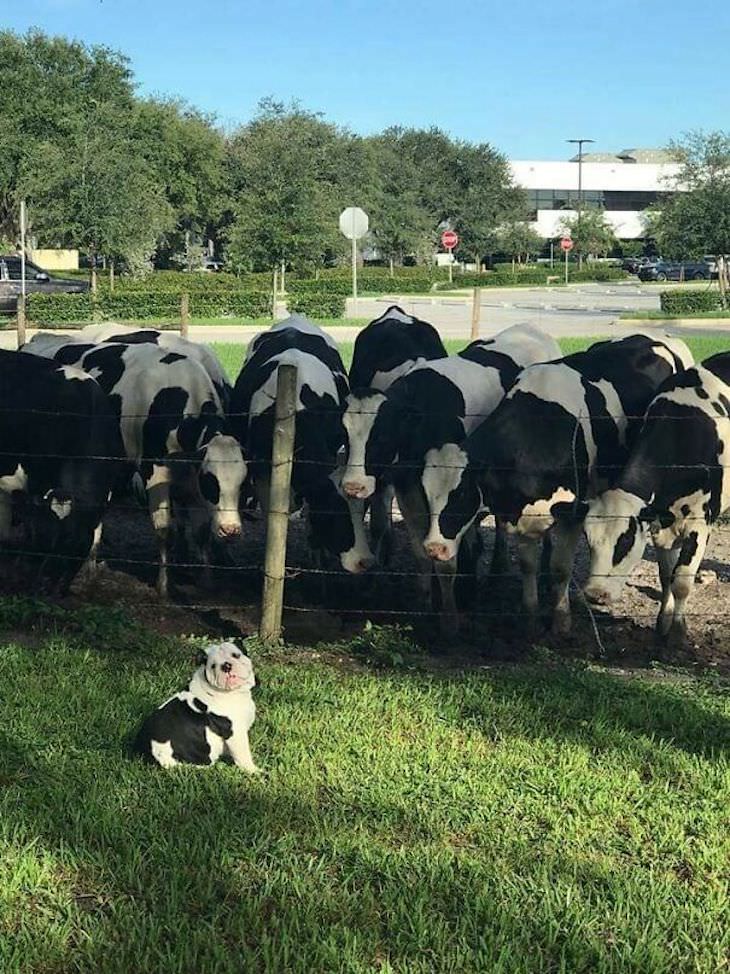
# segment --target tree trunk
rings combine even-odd
[[[115,285],[115,263],[114,259],[110,259],[109,264],[109,287],[111,292],[113,292]]]
[[[392,257],[389,258],[390,276],[391,278],[394,277],[394,261]]]
[[[90,284],[91,291],[92,295],[97,293],[97,280],[96,263],[96,259],[94,255],[91,259]]]

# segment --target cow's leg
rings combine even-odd
[[[91,548],[87,557],[81,569],[80,574],[84,574],[90,579],[96,575],[99,567],[98,554],[102,539],[103,523],[101,520],[94,530]]]
[[[0,542],[6,542],[11,541],[13,536],[12,525],[12,495],[1,489],[0,490]]]
[[[681,551],[682,544],[678,544],[670,549],[660,548],[656,549],[662,596],[660,609],[656,624],[656,632],[660,638],[665,639],[670,631],[674,615],[675,600],[672,590],[672,582],[675,570]]]
[[[495,516],[495,522],[494,545],[490,567],[490,574],[496,579],[506,575],[509,570],[509,548],[506,529],[504,523],[501,518]]]
[[[518,549],[519,563],[522,579],[522,594],[523,606],[526,616],[526,628],[531,634],[536,628],[539,608],[538,591],[538,572],[540,560],[540,536],[520,534],[518,538]]]
[[[685,609],[687,601],[693,589],[695,577],[704,556],[710,532],[708,527],[704,525],[697,529],[693,530],[685,540],[678,558],[672,581],[672,592],[674,599],[674,613],[672,623],[668,634],[669,642],[681,645],[685,642],[687,629],[685,617]]]
[[[426,555],[423,545],[423,541],[427,534],[429,522],[428,513],[425,501],[417,488],[412,488],[407,491],[397,491],[397,497],[399,508],[402,514],[411,547],[417,563],[417,585],[419,592],[419,606],[422,611],[428,611],[433,609],[431,596],[432,592],[432,578],[434,571],[434,563],[431,558]]]
[[[394,492],[392,486],[378,486],[372,498],[370,509],[370,526],[371,542],[374,554],[379,564],[384,566],[389,563],[392,552],[392,508]]]
[[[169,468],[165,466],[153,464],[150,472],[145,481],[145,486],[150,516],[157,540],[159,549],[159,568],[156,587],[160,597],[166,599],[168,595],[168,552],[172,521],[171,500],[171,476]]]
[[[571,621],[569,585],[572,574],[576,550],[582,531],[582,525],[564,524],[556,524],[551,532],[552,547],[550,560],[551,582],[553,601],[553,614],[552,629],[554,633],[564,635],[570,631]]]

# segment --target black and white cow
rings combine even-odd
[[[550,531],[555,631],[566,632],[570,626],[569,581],[581,526],[568,512],[579,501],[595,496],[602,488],[615,482],[624,466],[648,404],[663,381],[692,363],[692,355],[682,341],[633,335],[623,339],[596,343],[585,351],[523,369],[495,412],[468,437],[454,461],[454,484],[444,513],[452,534],[463,532],[485,503],[517,538],[523,583],[523,604],[532,625],[537,613],[540,542]]]
[[[61,585],[68,585],[92,550],[93,541],[123,456],[116,421],[108,398],[96,382],[80,370],[28,354],[0,350],[0,543],[13,539],[13,495],[23,495],[30,504],[30,519],[22,527],[30,529],[30,546],[48,555],[43,571]]]
[[[394,383],[385,394],[376,390],[366,390],[349,395],[343,421],[346,433],[346,463],[342,484],[350,496],[366,500],[381,483],[393,483],[418,564],[423,596],[429,595],[431,574],[435,568],[440,585],[443,629],[452,629],[457,609],[453,581],[454,572],[468,575],[474,569],[481,545],[476,527],[468,524],[455,534],[450,531],[450,514],[447,508],[454,485],[460,443],[498,405],[520,367],[559,354],[557,343],[538,329],[528,325],[509,328],[494,338],[489,359],[482,365],[467,356],[456,355],[418,365]]]
[[[448,356],[437,330],[428,323],[405,313],[400,307],[394,305],[388,308],[381,317],[370,322],[356,337],[349,377],[354,399],[368,395],[368,389],[384,393],[397,380],[418,365]],[[366,503],[369,508],[371,537],[378,561],[383,564],[388,563],[392,542],[392,510],[394,495],[392,485],[380,483]],[[345,483],[343,489],[347,495],[357,499],[358,493],[351,484]]]
[[[337,465],[342,439],[341,415],[348,388],[345,369],[334,340],[305,317],[292,316],[257,336],[252,342],[231,396],[230,419],[247,453],[256,494],[262,510],[267,511],[268,504],[278,366],[288,363],[297,367],[296,425],[290,509],[295,512],[306,502],[310,531],[310,545],[313,551],[323,555],[335,555],[346,572],[364,572],[374,562],[362,525],[362,503],[342,495]]]
[[[46,349],[59,362],[75,365],[94,377],[110,398],[117,417],[126,456],[140,473],[161,556],[156,588],[163,598],[168,594],[168,554],[173,524],[173,495],[184,498],[194,524],[195,538],[207,559],[213,539],[225,541],[241,535],[239,504],[241,490],[248,472],[239,442],[230,434],[220,398],[207,372],[195,361],[182,354],[144,343],[127,345],[110,343],[88,344],[73,342]]]
[[[190,341],[171,331],[163,331],[151,328],[139,329],[114,323],[106,323],[101,325],[89,325],[72,335],[62,336],[36,333],[27,344],[29,349],[35,354],[46,354],[43,347],[52,348],[61,336],[65,344],[72,341],[97,344],[101,342],[128,344],[153,344],[170,351],[185,355],[202,366],[209,375],[224,406],[227,404],[231,390],[231,385],[225,372],[213,349],[207,344]]]
[[[565,514],[583,521],[591,555],[590,576],[584,592],[590,601],[600,604],[608,602],[640,561],[650,533],[657,551],[662,597],[657,624],[657,635],[681,641],[686,633],[685,608],[714,523],[730,506],[730,477],[727,459],[730,455],[730,353],[722,353],[665,381],[651,404],[626,466],[612,488]]]
[[[349,377],[350,387],[354,390],[369,388],[384,391],[397,379],[408,372],[415,366],[431,360],[446,357],[447,352],[436,329],[428,323],[405,313],[400,307],[392,305],[379,318],[370,322],[356,337]]]

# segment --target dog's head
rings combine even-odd
[[[249,657],[244,654],[241,649],[231,642],[225,642],[207,647],[204,664],[206,681],[217,690],[226,691],[245,689],[250,690],[256,683],[252,663]]]

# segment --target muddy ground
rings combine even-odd
[[[433,616],[420,614],[413,562],[402,523],[395,523],[395,548],[389,571],[355,577],[336,571],[331,574],[312,573],[305,521],[294,518],[290,522],[284,628],[288,641],[305,644],[346,639],[358,633],[366,623],[408,625],[417,641],[431,652],[502,660],[521,659],[535,642],[561,655],[595,658],[627,665],[645,666],[658,659],[730,672],[730,636],[726,623],[730,601],[730,524],[716,527],[688,612],[690,639],[687,648],[670,652],[658,645],[652,632],[659,599],[657,571],[651,550],[611,608],[589,611],[577,592],[587,572],[587,552],[582,545],[575,572],[574,625],[570,637],[553,638],[546,630],[529,640],[521,627],[519,575],[514,554],[511,574],[495,582],[488,574],[493,532],[489,519],[482,526],[486,550],[479,566],[475,610],[450,646],[440,635]],[[105,565],[95,579],[77,578],[63,604],[98,603],[125,607],[146,626],[165,633],[253,634],[258,624],[264,550],[264,525],[256,514],[244,522],[243,536],[226,547],[222,565],[213,571],[211,588],[205,588],[202,569],[186,560],[183,552],[176,553],[179,566],[171,571],[171,597],[168,603],[160,602],[155,591],[157,549],[147,513],[127,497],[116,502],[106,515],[102,555]],[[6,570],[2,590],[28,592],[27,583],[16,586]]]

